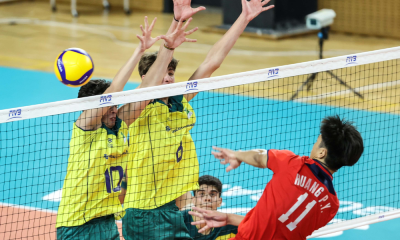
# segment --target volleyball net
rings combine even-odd
[[[211,175],[220,179],[223,184],[222,196],[223,203],[219,211],[244,215],[255,206],[272,175],[271,171],[245,165],[226,174],[224,166],[211,155],[212,146],[241,150],[260,149],[287,149],[299,155],[308,155],[318,136],[320,123],[324,117],[337,114],[355,123],[364,140],[365,152],[354,167],[344,167],[334,174],[334,186],[341,205],[336,217],[325,227],[314,232],[314,237],[400,217],[400,165],[398,159],[400,152],[400,59],[400,47],[369,52],[204,79],[129,91],[4,110],[0,110],[0,207],[2,224],[0,235],[2,239],[20,239],[24,236],[54,239],[57,216],[68,171],[77,171],[76,180],[82,174],[106,181],[102,190],[98,180],[87,181],[86,187],[75,188],[73,193],[74,201],[87,201],[87,191],[104,191],[117,194],[121,189],[121,182],[125,168],[134,155],[147,148],[153,155],[149,165],[134,165],[136,176],[128,176],[128,188],[139,179],[129,182],[130,178],[148,178],[151,172],[154,182],[150,189],[138,188],[134,199],[142,198],[156,204],[177,188],[185,191],[181,185],[163,186],[161,197],[151,195],[161,177],[170,165],[161,162],[154,164],[157,159],[173,154],[177,161],[199,162],[199,175]],[[190,103],[192,108],[175,106],[181,112],[187,112],[185,121],[177,118],[176,123],[171,123],[174,117],[161,110],[154,109],[161,116],[163,129],[153,126],[140,117],[135,121],[142,121],[148,126],[137,126],[151,128],[158,143],[152,145],[131,134],[124,136],[130,144],[136,144],[137,153],[130,153],[116,165],[112,165],[113,156],[103,152],[106,145],[97,146],[101,155],[93,160],[108,163],[105,169],[89,174],[97,165],[93,161],[89,166],[71,165],[71,153],[74,123],[83,111],[102,107],[190,94],[199,93]],[[176,135],[185,132],[187,127],[194,144],[186,146],[182,139],[177,149],[166,150],[166,145],[176,146]],[[193,164],[180,164],[181,180],[195,181],[189,174],[197,174]],[[98,210],[97,216],[106,210]],[[148,190],[149,194],[141,193]]]

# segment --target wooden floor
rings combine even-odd
[[[52,72],[54,59],[62,50],[72,47],[82,48],[89,52],[95,63],[95,76],[112,79],[119,69],[131,55],[138,43],[136,36],[140,31],[139,26],[143,21],[143,17],[147,15],[150,19],[158,17],[154,32],[155,36],[166,33],[173,15],[150,12],[135,12],[130,16],[126,16],[121,9],[113,9],[108,14],[100,7],[79,6],[80,18],[73,18],[70,14],[69,5],[58,4],[58,9],[57,13],[52,13],[48,3],[36,2],[21,2],[17,3],[0,4],[0,66],[12,67]],[[213,76],[223,75],[314,60],[318,58],[318,39],[316,34],[281,40],[254,39],[247,37],[241,37],[221,67]],[[180,60],[176,75],[176,81],[186,81],[200,64],[213,44],[221,38],[222,34],[203,32],[200,30],[223,23],[221,13],[217,11],[205,11],[196,15],[191,25],[201,28],[192,37],[197,39],[198,43],[185,43],[176,50],[175,57]],[[324,57],[331,57],[398,46],[400,45],[400,40],[332,33],[329,40],[325,44]],[[271,82],[269,87],[264,87],[262,96],[269,96],[275,98],[287,100],[303,81],[305,77],[282,80],[277,83]],[[318,83],[314,89],[320,89],[307,92],[302,92],[299,97],[344,90],[340,85],[330,80]],[[375,90],[373,94],[366,92],[367,99],[363,101],[356,98],[350,100],[347,106],[351,107],[375,110],[380,110],[374,106],[370,106],[369,100],[378,98],[382,101],[382,91],[378,97]],[[399,102],[397,98],[399,91],[394,87],[390,93],[388,98],[385,92],[384,104],[395,105],[396,112],[400,111]],[[361,87],[375,82],[373,81],[363,81],[361,78],[354,82],[354,87]],[[253,85],[247,87],[249,95],[254,95],[254,88],[259,88]],[[130,81],[140,81],[139,75],[136,70]],[[336,97],[323,103],[338,105]],[[398,74],[394,70],[392,78],[396,78]],[[385,82],[389,80],[381,79],[377,82]],[[317,80],[327,77],[322,75]],[[150,49],[155,51],[159,46]]]

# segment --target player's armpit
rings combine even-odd
[[[185,209],[191,208],[192,204],[192,196],[191,192],[188,192],[184,194],[176,199],[176,204],[180,211],[187,210]]]
[[[234,214],[227,214],[227,225],[238,226],[245,217],[245,216]]]

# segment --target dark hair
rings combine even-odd
[[[219,196],[221,196],[222,190],[222,185],[221,181],[217,178],[210,175],[204,175],[200,177],[198,182],[199,184],[199,186],[204,185],[214,186],[217,190],[219,192]],[[194,196],[196,194],[196,190],[194,190],[193,192]]]
[[[158,54],[158,50],[157,52],[149,53],[144,54],[141,58],[139,64],[138,68],[140,76],[141,77],[144,75],[146,75],[150,68],[156,60]],[[174,58],[172,58],[172,59],[168,66],[168,69],[171,68],[175,71],[177,67],[179,61]]]
[[[78,98],[87,97],[92,96],[99,95],[103,94],[106,90],[111,84],[112,83],[102,79],[97,79],[99,80],[91,80],[86,84],[80,88],[78,95]]]
[[[335,116],[330,116],[323,119],[320,129],[322,140],[320,147],[323,147],[327,149],[327,155],[325,159],[325,162],[330,169],[335,171],[339,169],[343,166],[352,166],[358,161],[362,154],[364,149],[363,140],[360,134],[350,121],[343,120],[337,115]]]

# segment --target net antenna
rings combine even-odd
[[[324,40],[327,40],[329,36],[330,25],[333,23],[333,20],[336,15],[334,11],[330,9],[323,9],[314,13],[313,13],[306,16],[306,22],[307,28],[312,29],[320,29],[320,32],[318,33],[319,43],[319,59],[323,59],[323,46]],[[294,95],[289,100],[294,100],[298,95],[300,91],[302,91],[305,86],[307,86],[307,91],[310,91],[317,76],[318,72],[311,74],[306,80],[298,89]],[[339,77],[329,70],[325,71],[338,81],[342,85],[346,87],[356,95],[362,99],[364,99],[363,95],[358,92]]]

